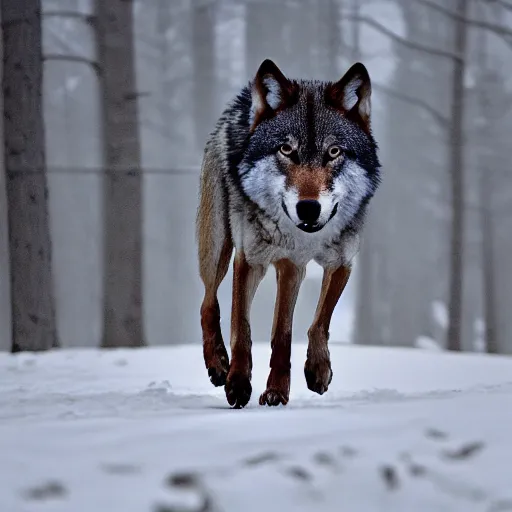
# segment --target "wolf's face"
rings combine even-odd
[[[378,183],[379,164],[376,153],[376,145],[370,132],[370,80],[363,64],[355,64],[338,83],[287,80],[272,61],[265,61],[261,66],[252,85],[252,103],[250,117],[251,133],[247,149],[239,168],[240,182],[247,196],[276,221],[285,216],[300,230],[310,233],[319,231],[334,219],[339,219],[344,226],[357,214],[361,207],[373,194]]]

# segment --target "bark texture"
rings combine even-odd
[[[52,276],[52,261],[48,206],[48,193],[45,154],[45,140],[42,101],[42,45],[41,0],[1,0],[3,45],[4,149],[7,190],[12,317],[12,351],[32,350],[37,351],[58,346]]]
[[[462,351],[462,312],[463,278],[464,218],[464,137],[463,133],[465,56],[467,43],[467,24],[463,21],[467,16],[467,0],[457,0],[456,12],[460,19],[455,22],[455,42],[454,49],[459,58],[455,61],[452,88],[451,126],[450,133],[450,172],[452,197],[451,198],[452,217],[451,223],[450,258],[449,319],[446,345],[448,350],[457,351]]]
[[[137,347],[145,345],[142,312],[142,193],[141,159],[133,33],[133,2],[129,0],[96,0],[98,56],[101,73],[105,176],[104,191],[105,239],[104,272],[104,325],[102,347]]]

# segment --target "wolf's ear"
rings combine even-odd
[[[365,131],[369,131],[370,127],[371,101],[371,81],[367,69],[363,64],[358,62],[352,66],[342,78],[337,82],[326,88],[326,100],[328,104],[342,112],[347,117],[358,123]]]
[[[274,62],[266,58],[259,67],[252,85],[252,103],[250,117],[251,132],[253,131],[259,123],[275,115],[278,111],[291,105],[297,100],[298,94],[298,86],[286,78]]]

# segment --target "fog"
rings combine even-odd
[[[205,142],[227,102],[254,76],[261,61],[271,57],[288,77],[338,80],[353,62],[362,61],[368,69],[372,80],[372,128],[379,144],[383,180],[370,209],[361,252],[356,259],[352,278],[333,315],[330,340],[379,345],[446,347],[449,326],[457,300],[454,266],[461,265],[461,350],[512,353],[512,257],[512,167],[508,152],[512,130],[512,5],[506,1],[468,1],[465,15],[456,14],[464,0],[243,0],[137,0],[133,2],[136,84],[133,96],[138,108],[142,178],[142,286],[145,344],[158,345],[202,342],[199,310],[203,292],[196,256],[195,226],[200,166]],[[43,0],[44,114],[54,290],[58,337],[62,347],[100,346],[103,326],[104,226],[103,158],[106,143],[102,120],[101,85],[106,73],[118,71],[98,68],[94,2],[87,0]],[[5,178],[0,172],[0,349],[11,350],[11,341]],[[256,295],[251,314],[253,340],[269,341],[276,288],[274,272],[271,268]],[[322,269],[311,263],[295,311],[294,338],[305,341],[319,294]],[[221,286],[219,297],[224,337],[228,339],[231,298],[231,271]],[[454,200],[461,203],[462,238],[453,245]],[[462,56],[455,38],[459,23],[468,41]],[[456,88],[457,65],[462,62],[462,87]],[[456,99],[462,100],[461,117],[454,120]],[[462,179],[454,190],[454,171]]]

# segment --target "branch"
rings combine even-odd
[[[96,20],[96,16],[91,14],[87,14],[79,12],[73,11],[43,11],[42,15],[46,18],[47,17],[56,17],[71,18],[80,20],[90,25],[94,24]]]
[[[51,54],[47,54],[43,56],[43,61],[65,61],[69,62],[86,64],[92,68],[98,76],[101,75],[101,68],[97,62],[86,57],[75,55]]]
[[[388,29],[371,17],[361,16],[354,16],[348,15],[343,18],[361,22],[373,28],[398,43],[408,48],[429,54],[447,58],[456,61],[461,61],[464,59],[460,55],[449,51],[424,45],[408,40]]]
[[[448,124],[448,119],[445,117],[434,108],[426,102],[420,99],[402,93],[382,84],[372,82],[372,88],[406,103],[413,105],[422,109],[429,113],[433,119],[441,128],[446,129]]]
[[[488,30],[500,36],[512,36],[512,29],[505,26],[489,22],[483,20],[471,19],[461,16],[448,8],[437,4],[431,0],[415,0],[416,2],[439,12],[451,18],[456,21],[460,21],[469,25]],[[503,40],[512,46],[512,41],[505,39]]]

